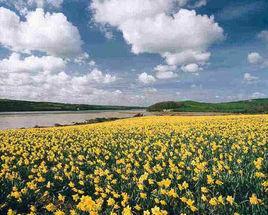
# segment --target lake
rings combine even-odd
[[[66,125],[70,125],[76,123],[81,123],[88,120],[99,118],[112,118],[110,117],[119,118],[125,118],[132,117],[138,113],[145,113],[145,110],[137,110],[117,111],[119,110],[114,111],[108,110],[110,111],[93,111],[63,112],[58,111],[48,112],[7,112],[0,113],[0,130],[20,128],[32,128],[36,126],[45,127],[54,126],[55,124]]]

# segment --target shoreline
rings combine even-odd
[[[48,114],[44,113],[34,114],[26,114],[0,115],[0,131],[21,129],[42,128],[60,127],[81,125],[85,125],[118,120],[123,119],[136,117],[140,117],[146,115],[145,111],[137,111],[139,110],[131,111],[126,111],[122,111],[110,112],[102,112],[94,113],[90,112],[77,114],[77,113],[71,114],[73,113],[62,113]]]
[[[23,114],[15,115],[7,115],[5,116],[0,114],[0,119],[2,116],[2,119],[8,118],[7,123],[3,122],[1,127],[1,120],[0,123],[0,131],[21,129],[44,128],[63,127],[74,126],[95,124],[105,122],[117,121],[117,120],[134,118],[146,116],[182,116],[186,117],[203,116],[219,116],[238,115],[240,114],[230,113],[204,112],[150,112],[137,110],[131,111],[126,111],[122,111],[93,113],[91,112],[84,113],[84,112],[79,113],[84,117],[77,119],[79,118],[72,118],[78,113],[71,114],[73,113],[55,113],[55,117],[50,117],[54,114],[39,113],[38,116],[29,114],[21,115]]]
[[[40,126],[36,125],[35,127],[32,128],[47,128],[62,127],[77,126],[82,125],[99,124],[97,123],[110,122],[124,119],[128,119],[133,118],[135,117],[127,117],[123,118],[98,118],[87,120],[86,120],[83,122],[75,122],[72,124],[60,124],[56,123],[55,125],[51,126]],[[30,129],[28,128],[18,128],[21,129]]]
[[[39,126],[37,125],[31,128],[44,128],[63,127],[75,126],[84,125],[97,124],[99,123],[116,121],[126,119],[136,118],[148,116],[183,116],[187,117],[187,116],[191,117],[198,116],[215,116],[234,115],[231,113],[226,113],[198,112],[151,112],[145,112],[143,113],[138,113],[133,116],[127,117],[114,117],[104,118],[106,117],[100,118],[97,117],[97,118],[86,120],[82,122],[74,122],[70,124],[63,124],[55,123],[54,125],[50,126]],[[133,114],[133,112],[128,112],[128,114]],[[17,128],[20,129],[29,129],[27,128]]]
[[[0,117],[3,116],[11,116],[30,115],[51,115],[55,114],[59,115],[66,114],[77,114],[77,115],[81,114],[85,114],[96,113],[94,114],[101,113],[131,113],[141,112],[145,112],[145,109],[134,109],[132,110],[97,110],[73,111],[30,111],[8,112],[0,112]]]

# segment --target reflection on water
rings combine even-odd
[[[144,110],[132,110],[128,111],[96,111],[62,112],[26,112],[0,113],[0,129],[26,128],[29,128],[37,126],[54,126],[55,124],[68,125],[76,123],[81,123],[87,120],[98,118],[112,118],[110,117],[119,118],[123,118],[132,117],[138,113],[144,113]]]

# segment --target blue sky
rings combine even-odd
[[[140,0],[131,1],[132,8],[128,9],[123,0],[57,0],[53,2],[49,0],[22,0],[12,1],[0,0],[0,70],[0,97],[14,99],[39,100],[79,103],[128,105],[149,105],[155,102],[167,100],[192,100],[216,102],[264,97],[268,97],[268,2],[264,0],[217,0],[190,0],[186,1],[178,0],[157,1],[145,0],[148,8],[144,11]],[[177,55],[184,57],[178,61]],[[176,57],[177,61],[171,61],[172,57]],[[205,59],[200,60],[201,54]],[[189,52],[194,54],[188,57]]]

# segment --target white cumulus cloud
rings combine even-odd
[[[151,84],[155,82],[156,80],[154,76],[150,75],[148,75],[148,74],[144,72],[145,73],[141,73],[138,77],[139,82],[143,83],[144,84]]]
[[[267,96],[263,93],[259,92],[255,92],[251,94],[253,95],[249,96],[254,99],[263,98],[265,98]]]
[[[91,81],[98,83],[106,84],[111,83],[116,81],[116,77],[111,75],[112,74],[103,74],[103,72],[95,68],[96,69],[94,69],[87,75],[83,77],[81,77],[87,81],[85,82],[93,82]]]
[[[176,0],[177,4],[181,7],[183,7],[187,6],[191,8],[198,8],[206,5],[207,4],[207,0],[197,0],[193,2],[190,0]]]
[[[173,54],[191,50],[195,50],[200,51],[204,50],[213,43],[222,38],[222,29],[214,22],[213,18],[198,15],[193,11],[182,9],[172,17],[165,14],[160,14],[155,17],[142,20],[131,20],[122,24],[120,27],[127,42],[132,45],[132,51],[136,54],[147,52],[148,53],[158,53],[162,55],[169,53]]]
[[[25,0],[21,2],[25,2],[28,6],[45,7],[46,5],[48,6],[52,6],[57,8],[61,7],[62,3],[63,5],[63,0]]]
[[[244,76],[244,81],[249,83],[252,82],[259,80],[259,78],[250,74],[251,73],[245,73]]]
[[[40,57],[32,56],[26,57],[22,59],[21,55],[17,53],[13,53],[8,58],[0,60],[0,72],[12,72],[19,73],[26,72],[30,73],[35,72],[41,72],[50,71],[55,72],[64,70],[66,65],[66,61],[65,61],[61,58],[56,57],[52,56],[44,56]]]
[[[15,51],[25,52],[38,51],[47,53],[49,55],[68,57],[81,53],[81,49],[82,41],[78,29],[69,22],[65,16],[61,13],[46,13],[40,8],[28,13],[25,21],[20,20],[20,17],[13,12],[8,9],[1,7],[0,10],[0,44]]]
[[[129,20],[144,19],[149,17],[153,17],[158,14],[170,10],[172,6],[172,0],[93,0],[91,4],[91,8],[94,12],[94,17],[96,22],[104,24],[109,24],[113,26],[120,26],[124,22]]]
[[[267,30],[263,30],[265,31],[261,31],[258,35],[258,38],[262,39],[267,42],[268,42],[268,31]]]
[[[151,87],[144,89],[144,92],[148,94],[153,94],[158,92],[159,91],[155,88],[149,88]]]
[[[204,6],[208,5],[207,4],[207,0],[199,0],[197,1],[193,4],[193,5],[194,8],[198,8]]]
[[[256,65],[260,67],[261,68],[267,68],[268,66],[268,59],[266,58],[265,58],[257,52],[253,52],[249,54],[248,55],[247,59],[250,64]]]
[[[192,63],[194,64],[189,64],[185,66],[181,66],[183,67],[181,68],[184,72],[197,73],[201,70],[202,70],[199,66],[198,64]]]
[[[210,58],[211,54],[210,52],[203,52],[191,50],[187,50],[182,52],[173,54],[171,53],[167,53],[162,56],[165,57],[166,61],[169,65],[184,65],[186,64],[197,63],[201,65],[205,64]]]
[[[156,74],[156,77],[159,79],[172,79],[177,77],[179,76],[175,73],[171,71],[165,71],[167,72],[162,71],[158,71]]]
[[[152,53],[159,54],[166,59],[166,62],[171,65],[183,65],[191,63],[203,64],[210,59],[210,53],[206,51],[211,45],[220,40],[224,39],[223,30],[215,21],[213,16],[199,15],[193,10],[181,9],[171,15],[172,8],[174,7],[174,1],[170,0],[97,0],[93,0],[91,7],[94,13],[95,22],[105,25],[109,25],[115,27],[122,32],[126,42],[131,45],[132,52],[136,54],[145,53]],[[188,3],[185,1],[180,1],[181,6]]]
[[[260,54],[256,52],[251,52],[253,53],[248,54],[248,62],[251,64],[259,64],[263,62],[263,58]]]
[[[2,3],[10,8],[13,8],[17,10],[20,14],[21,15],[25,16],[28,12],[37,8],[43,8],[56,9],[60,9],[63,3],[63,0],[0,0],[0,3]]]
[[[17,54],[13,54],[8,58],[0,61],[0,97],[4,98],[8,98],[28,100],[51,101],[79,103],[103,103],[101,104],[108,103],[113,104],[120,103],[127,98],[121,98],[122,96],[119,90],[105,90],[103,87],[116,81],[116,77],[110,74],[104,73],[96,68],[84,74],[75,75],[66,72],[65,63],[57,58],[48,56],[40,57],[32,56],[24,58]],[[14,65],[10,65],[12,62]]]
[[[178,76],[175,71],[178,68],[174,65],[170,66],[171,65],[159,65],[153,69],[156,71],[156,77],[159,79],[170,79],[178,77]]]

